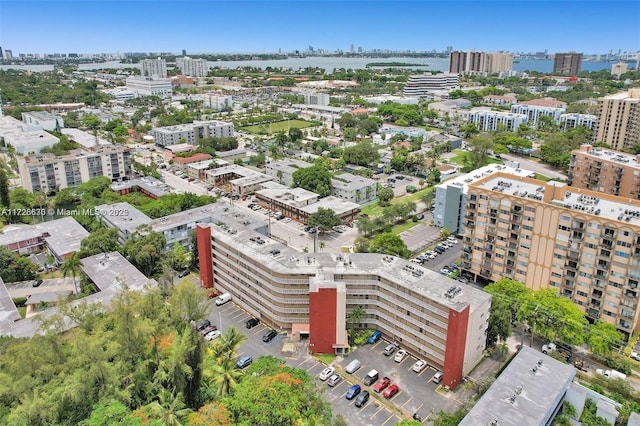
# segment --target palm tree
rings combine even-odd
[[[231,394],[238,383],[244,372],[236,367],[234,361],[230,359],[223,358],[219,363],[212,360],[206,365],[203,368],[203,375],[207,389],[215,390],[215,396],[221,398]],[[214,397],[209,391],[209,396]]]
[[[181,394],[179,394],[174,397],[172,393],[162,387],[158,394],[158,400],[147,404],[146,407],[152,415],[159,419],[166,426],[182,426],[181,419],[191,412],[191,410],[185,407]]]
[[[240,346],[247,340],[247,336],[241,333],[234,327],[229,327],[226,333],[221,335],[214,346],[214,353],[216,353],[218,359],[223,358],[230,360],[234,359],[237,355],[237,352]]]
[[[81,262],[77,252],[72,254],[72,256],[66,259],[64,263],[62,264],[60,269],[63,274],[65,278],[70,275],[73,276],[75,293],[77,294],[78,290],[76,280],[76,278],[79,273],[81,265]]]

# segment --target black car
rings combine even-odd
[[[364,391],[361,393],[356,397],[355,404],[356,407],[361,407],[365,405],[369,398],[369,393],[368,391]]]
[[[250,329],[258,325],[260,321],[258,318],[252,318],[246,321],[246,328],[249,329]]]
[[[189,270],[184,270],[182,271],[178,274],[179,279],[180,278],[182,278],[187,276],[191,273],[190,272]]]
[[[39,279],[33,282],[32,287],[38,287],[42,284],[43,280],[41,279]]]
[[[211,325],[211,322],[208,320],[206,319],[201,321],[196,324],[196,330],[199,331],[200,331]]]
[[[443,247],[439,246],[438,246],[434,248],[434,251],[439,252],[437,253],[441,254],[445,252],[445,250]]]
[[[263,339],[262,337],[263,342],[267,343],[271,341],[276,337],[278,333],[274,330],[271,330],[269,331],[263,335]]]

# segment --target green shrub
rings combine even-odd
[[[27,300],[27,298],[25,297],[21,297],[13,299],[14,305],[15,303],[16,307],[24,307]]]

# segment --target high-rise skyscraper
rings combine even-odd
[[[186,56],[187,55],[186,50],[187,49],[183,49],[182,52],[182,56]]]
[[[167,77],[166,60],[159,57],[156,59],[145,59],[140,61],[141,67],[141,75],[149,77]]]
[[[598,100],[598,122],[595,134],[595,142],[603,142],[618,150],[630,148],[640,143],[640,89],[635,88],[628,91],[607,96]]]
[[[502,72],[507,72],[512,70],[513,55],[506,53],[491,53],[471,51],[450,51],[450,57],[449,72],[463,74],[492,74]]]
[[[177,67],[181,69],[182,73],[187,76],[196,77],[205,77],[208,72],[208,67],[207,63],[205,59],[195,59],[188,57],[178,58],[177,57],[176,62]]]
[[[553,74],[564,75],[571,75],[575,76],[580,72],[583,55],[582,53],[568,52],[570,53],[556,53],[554,59]]]

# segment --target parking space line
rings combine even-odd
[[[388,421],[394,417],[396,416],[389,410],[386,411],[390,413],[390,415],[385,422],[380,425],[380,426],[384,426]]]
[[[403,405],[399,408],[404,409],[405,406],[411,401],[412,401],[413,398],[412,397],[408,397],[410,398],[403,404],[401,404]]]
[[[370,416],[370,419],[373,419],[378,413],[384,409],[386,409],[385,405],[381,402],[380,403],[380,408],[374,414]]]
[[[298,367],[310,360],[312,360],[312,358],[305,358],[303,361],[296,365],[298,366]]]
[[[427,371],[430,369],[428,368],[423,369],[419,374],[418,372],[418,377],[419,377]]]

